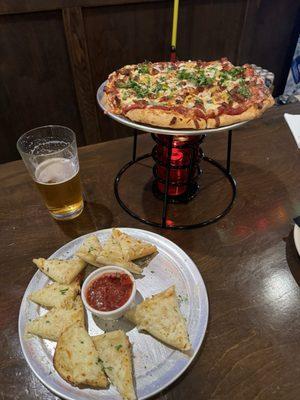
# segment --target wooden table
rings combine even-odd
[[[0,297],[1,326],[0,345],[0,399],[52,399],[56,398],[35,377],[25,362],[20,347],[17,329],[18,314],[21,300],[26,287],[35,271],[31,258],[39,256],[48,256],[63,244],[82,234],[112,226],[131,226],[155,231],[174,241],[190,255],[198,266],[207,287],[210,303],[210,316],[206,338],[196,360],[183,376],[157,398],[177,400],[184,399],[235,399],[264,400],[277,399],[300,399],[300,262],[294,246],[292,234],[294,216],[300,215],[300,167],[299,152],[283,118],[283,112],[300,113],[300,106],[296,104],[272,109],[261,118],[234,132],[232,171],[238,182],[238,196],[230,213],[217,223],[197,230],[183,231],[169,231],[151,228],[134,220],[120,208],[113,195],[113,179],[119,169],[131,156],[131,138],[91,146],[80,149],[81,172],[86,199],[85,211],[78,219],[67,223],[58,223],[51,218],[42,203],[21,161],[0,165],[1,194],[0,204],[1,238],[0,244],[1,266]],[[224,162],[225,157],[226,135],[216,134],[207,138],[204,148],[206,153]],[[132,198],[131,206],[138,207],[144,202],[143,189],[138,184],[142,178],[139,173],[127,190]],[[149,151],[153,144],[148,134],[139,138],[139,152]],[[162,204],[153,199],[152,213]],[[151,171],[147,166],[150,178]]]

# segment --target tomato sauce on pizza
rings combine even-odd
[[[220,60],[207,62],[203,61],[147,62],[135,65],[128,65],[110,74],[105,88],[104,103],[108,111],[117,114],[122,115],[134,121],[157,126],[178,129],[204,129],[228,125],[238,122],[253,119],[259,116],[268,108],[274,104],[274,100],[263,80],[250,65],[234,66],[226,57]]]

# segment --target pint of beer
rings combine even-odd
[[[80,215],[83,209],[83,203],[82,192],[79,174],[79,165],[77,153],[76,138],[74,132],[67,128],[59,126],[44,126],[46,127],[37,128],[24,134],[17,142],[17,147],[35,183],[45,202],[48,209],[53,217],[60,220],[72,219]]]

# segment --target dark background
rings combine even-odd
[[[156,61],[168,59],[171,31],[172,1],[151,0],[0,0],[0,163],[19,158],[15,145],[17,138],[27,130],[44,124],[59,124],[68,126],[76,131],[79,146],[130,135],[131,130],[108,119],[98,108],[96,102],[96,90],[109,73],[125,64],[147,60]],[[178,58],[183,59],[217,59],[226,55],[234,64],[254,63],[275,73],[275,96],[282,94],[299,32],[300,18],[300,4],[298,0],[180,0],[178,39]]]

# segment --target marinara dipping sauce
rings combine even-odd
[[[124,305],[129,299],[132,292],[133,287],[133,283],[129,275],[121,272],[107,272],[92,281],[87,288],[85,293],[86,299],[89,305],[96,310],[101,311],[112,311],[117,309]]]

